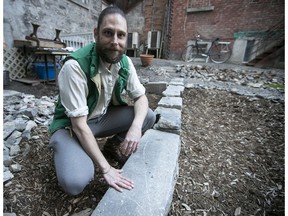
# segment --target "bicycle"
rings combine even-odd
[[[186,46],[181,55],[183,61],[187,62],[191,62],[195,60],[197,58],[206,58],[206,64],[210,58],[212,62],[217,63],[222,63],[226,62],[230,58],[232,54],[232,50],[230,47],[230,42],[218,41],[221,39],[217,38],[212,41],[212,42],[210,47],[206,53],[207,45],[207,43],[203,44],[198,43],[203,40],[201,38],[200,40],[200,35],[197,35],[195,39],[195,44],[193,44]]]

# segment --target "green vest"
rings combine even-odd
[[[64,59],[64,64],[68,59],[73,59],[77,61],[84,72],[87,78],[88,92],[87,100],[87,104],[89,111],[88,118],[96,106],[99,97],[99,93],[101,90],[101,82],[100,75],[98,71],[99,62],[99,58],[96,52],[96,43],[92,43],[76,51]],[[121,97],[123,91],[127,86],[127,82],[129,75],[129,65],[128,60],[126,55],[123,56],[120,62],[121,67],[117,74],[119,75],[114,88],[113,95],[117,101],[117,105],[127,105],[126,101]],[[49,127],[48,133],[52,133],[59,129],[71,126],[71,121],[69,117],[65,113],[65,109],[62,104],[60,95],[59,95],[57,104],[55,109],[53,121]]]

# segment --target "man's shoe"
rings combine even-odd
[[[115,160],[120,163],[121,166],[123,166],[127,160],[128,160],[129,156],[126,156],[121,153],[120,148],[120,144],[121,142],[117,139],[113,137],[114,138],[108,138],[103,148],[103,153],[105,157],[109,157]]]

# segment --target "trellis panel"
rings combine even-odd
[[[31,65],[28,64],[33,61],[33,57],[34,58],[32,53],[23,53],[25,52],[21,49],[15,48],[10,48],[8,49],[4,49],[3,52],[4,59],[3,63],[5,70],[7,70],[9,71],[9,75],[11,79],[19,79],[24,77],[28,74],[25,73],[29,71],[30,69],[31,71]],[[27,70],[26,72],[26,68],[27,66]]]

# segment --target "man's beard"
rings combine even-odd
[[[118,63],[122,58],[124,53],[124,50],[116,50],[112,48],[106,48],[103,46],[98,42],[96,44],[96,49],[97,53],[101,58],[104,62],[112,64]],[[112,52],[117,52],[119,53],[115,56],[113,58],[110,53]]]

